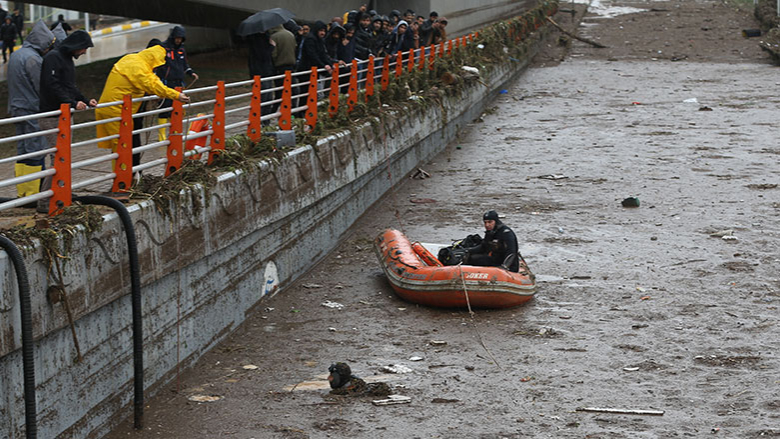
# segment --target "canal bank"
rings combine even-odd
[[[521,73],[537,49],[541,30],[528,34],[522,59],[515,57],[482,69],[479,80],[460,84],[460,94],[444,95],[434,105],[412,105],[409,110],[387,110],[380,121],[356,123],[350,130],[320,138],[315,144],[296,149],[281,161],[264,162],[256,167],[223,174],[213,187],[194,186],[179,196],[179,202],[162,209],[150,200],[128,207],[138,236],[143,303],[144,367],[147,395],[153,395],[181,370],[185,369],[239,326],[261,299],[282,291],[335,247],[354,221],[390,188],[422,162],[438,154],[507,84]],[[127,253],[122,227],[115,214],[107,214],[101,230],[90,234],[80,231],[62,238],[63,259],[52,270],[42,246],[26,252],[25,261],[30,275],[39,433],[41,437],[100,437],[120,419],[129,416],[133,390],[132,338]],[[19,304],[14,275],[5,275],[3,281],[0,311],[3,315],[0,344],[3,396],[3,437],[23,437],[23,412]],[[67,302],[54,300],[47,293],[51,284],[64,286]],[[0,261],[4,274],[13,270],[5,254]],[[77,339],[83,359],[76,359],[74,344]]]

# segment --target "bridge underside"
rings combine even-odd
[[[143,2],[138,1],[96,0],[35,0],[35,4],[116,16],[181,24],[189,26],[223,29],[235,29],[241,21],[256,11],[278,7],[287,8],[296,14],[296,21],[309,21],[322,20],[328,22],[333,16],[339,16],[362,3],[366,3],[369,9],[375,9],[384,14],[389,13],[393,8],[402,11],[409,8],[426,17],[429,11],[434,10],[449,19],[448,34],[455,35],[467,30],[476,28],[496,20],[519,14],[528,7],[532,0],[481,0],[476,7],[474,0],[366,0],[362,1],[348,0],[297,0],[293,2],[276,0],[158,0]]]
[[[94,13],[148,20],[152,20],[196,26],[219,28],[235,28],[244,19],[258,10],[265,9],[263,2],[255,2],[260,8],[241,8],[226,6],[224,1],[222,5],[189,0],[159,0],[144,2],[112,1],[101,0],[35,0],[36,4]]]

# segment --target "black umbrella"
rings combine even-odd
[[[237,32],[238,36],[245,36],[253,34],[265,32],[274,27],[285,23],[294,17],[294,13],[282,8],[275,8],[257,12],[240,23]]]

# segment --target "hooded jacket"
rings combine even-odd
[[[15,38],[17,34],[16,26],[13,22],[13,19],[9,22],[3,21],[0,25],[0,39],[5,42],[11,44],[11,45],[15,43]]]
[[[165,85],[172,88],[184,85],[184,74],[192,76],[193,70],[188,64],[186,52],[183,46],[186,36],[185,29],[181,26],[176,26],[171,29],[168,39],[161,45],[166,49],[165,60],[165,65],[158,69],[157,73]],[[182,44],[177,46],[175,43],[175,38],[182,38]]]
[[[54,43],[54,35],[42,21],[38,21],[31,30],[20,49],[11,54],[8,66],[7,76],[8,94],[8,114],[13,117],[38,113],[40,108],[39,95],[39,89],[42,60],[42,53]],[[17,140],[17,154],[23,154],[42,150],[48,146],[44,136]],[[17,134],[22,134],[39,131],[38,120],[30,120],[23,122],[17,123]],[[30,165],[37,165],[42,159],[29,159],[20,161]]]
[[[61,24],[58,23],[54,28],[50,28],[53,34],[55,39],[54,44],[54,49],[58,48],[67,37],[67,33]]]
[[[390,37],[390,33],[385,32],[381,27],[379,31],[374,31],[371,43],[372,49],[372,53],[378,56],[385,56],[385,49]],[[377,21],[381,23],[383,20],[381,16],[376,16],[372,21],[372,26]]]
[[[166,51],[162,46],[156,45],[140,52],[124,56],[114,65],[108,77],[99,101],[101,103],[120,101],[128,94],[133,98],[138,98],[148,94],[153,94],[166,99],[177,99],[179,95],[177,91],[164,85],[158,76],[154,74],[153,69],[164,64]],[[96,121],[121,116],[121,106],[117,105],[95,109]],[[119,133],[119,122],[113,122],[97,126],[97,136],[101,138]],[[113,148],[117,143],[117,139],[110,141],[99,142],[99,148]],[[137,112],[141,102],[134,102],[132,109],[133,113]]]
[[[298,62],[298,71],[309,71],[314,66],[321,68],[332,64],[336,61],[328,55],[323,39],[319,38],[318,33],[321,30],[326,28],[326,24],[321,21],[317,21],[305,38],[302,44],[301,51]]]
[[[360,23],[356,23],[357,28],[353,38],[355,42],[355,57],[361,60],[367,60],[372,53],[373,33],[372,34],[371,24],[366,28],[361,27]]]
[[[8,67],[8,112],[10,116],[20,116],[32,114],[39,112],[40,105],[39,100],[39,91],[42,61],[42,53],[54,43],[54,35],[43,22],[39,21],[33,27],[20,49],[16,51],[11,55]]]
[[[273,50],[272,57],[274,66],[293,70],[296,62],[296,39],[292,32],[291,32],[280,25],[273,28],[269,31],[269,36],[276,44]]]
[[[354,34],[353,37],[348,40],[347,44],[341,44],[337,51],[337,59],[344,62],[348,64],[354,59],[355,43]],[[347,24],[344,28],[345,28],[345,37],[352,27],[353,30],[355,26],[351,24]]]
[[[331,58],[338,59],[339,49],[342,45],[342,41],[346,34],[345,29],[341,26],[335,23],[333,23],[325,38],[325,44],[328,54]],[[336,40],[333,39],[334,34],[338,34],[341,36]]]
[[[94,47],[90,36],[86,31],[78,30],[67,37],[57,49],[51,51],[44,56],[42,64],[40,80],[40,111],[44,112],[58,110],[60,105],[66,103],[73,107],[80,101],[86,102],[87,100],[76,86],[75,68],[73,60],[73,51]]]
[[[389,40],[389,45],[390,53],[393,54],[397,53],[398,51],[407,52],[410,48],[414,48],[414,42],[413,38],[409,38],[411,32],[407,23],[405,20],[400,20],[393,30]],[[403,25],[407,27],[404,33],[399,33],[399,28]]]

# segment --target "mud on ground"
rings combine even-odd
[[[108,437],[337,438],[569,438],[780,437],[780,329],[778,325],[780,242],[780,155],[775,132],[778,99],[765,91],[774,86],[774,69],[752,40],[742,40],[736,31],[757,26],[748,13],[715,1],[680,2],[602,3],[603,7],[633,7],[647,10],[608,19],[589,14],[582,21],[586,36],[612,47],[600,50],[574,41],[563,63],[552,48],[516,83],[444,153],[423,167],[432,178],[406,181],[363,216],[339,248],[283,293],[261,302],[243,326],[148,403],[145,431],[135,433],[127,423]],[[467,311],[424,308],[397,299],[386,281],[371,248],[371,240],[386,227],[402,228],[413,241],[448,242],[479,230],[482,211],[495,207],[521,238],[521,250],[538,279],[537,297],[525,306],[508,310],[478,310],[472,318]],[[394,392],[411,397],[409,405],[373,406],[370,398],[329,396],[325,379],[329,364],[346,361],[361,378],[389,383]],[[580,412],[581,407],[664,411],[661,416]],[[389,375],[382,366],[404,364],[411,373]],[[638,196],[640,208],[622,208],[622,198]],[[190,402],[193,395],[217,396],[216,402]]]

